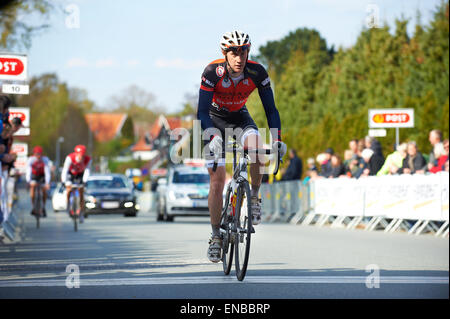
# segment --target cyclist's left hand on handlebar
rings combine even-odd
[[[216,156],[220,156],[222,152],[222,147],[223,141],[221,137],[217,136],[215,136],[211,141],[209,144],[209,148]]]
[[[272,150],[274,153],[277,152],[279,153],[281,159],[285,155],[287,151],[287,147],[286,144],[280,141],[275,141],[272,146]]]

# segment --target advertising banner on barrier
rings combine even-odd
[[[441,179],[439,175],[435,174],[429,175],[414,175],[409,186],[408,193],[406,198],[409,208],[403,215],[405,219],[441,220],[442,216],[441,207]]]
[[[449,173],[447,172],[441,172],[439,173],[441,180],[441,220],[449,221]]]
[[[343,216],[361,216],[364,210],[364,196],[365,186],[363,182],[359,182],[355,179],[339,178],[337,179],[321,179],[314,181],[315,195],[315,203],[314,210],[316,214]]]
[[[356,179],[321,179],[314,181],[314,210],[316,214],[339,216],[383,216],[387,218],[393,218],[419,220],[448,220],[448,173],[443,172],[438,174],[420,175],[406,175],[371,177]]]

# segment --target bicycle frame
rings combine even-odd
[[[68,204],[69,212],[72,207],[73,201],[77,200],[78,201],[78,205],[80,208],[81,210],[81,202],[80,193],[79,189],[83,187],[83,185],[81,184],[72,184],[69,196],[69,202]]]
[[[230,143],[226,146],[232,145],[233,157],[233,176],[227,187],[225,202],[222,212],[221,221],[222,246],[223,250],[222,260],[225,274],[229,275],[233,259],[233,250],[235,254],[235,265],[237,278],[241,281],[244,279],[247,268],[250,248],[250,241],[251,233],[255,232],[252,226],[252,220],[249,201],[251,196],[247,170],[250,159],[249,153],[271,154],[271,150],[265,149],[246,150],[234,143]],[[274,174],[278,171],[280,160],[279,154],[276,168]],[[239,158],[238,163],[236,160],[237,152],[243,154]],[[217,167],[217,157],[213,167],[213,172]],[[242,207],[247,210],[247,214],[241,211]],[[247,204],[243,205],[243,200],[247,200]],[[245,220],[240,220],[242,215]],[[245,247],[243,251],[239,247]],[[236,207],[239,209],[236,214]]]

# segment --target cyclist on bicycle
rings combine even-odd
[[[30,195],[33,208],[34,206],[35,192],[37,183],[44,184],[42,195],[43,201],[43,217],[46,217],[46,213],[45,206],[47,198],[47,192],[50,188],[50,181],[51,175],[50,171],[49,160],[47,156],[43,156],[43,149],[39,146],[35,146],[33,150],[33,155],[28,160],[26,170],[26,180],[30,187]],[[35,214],[34,209],[32,209],[31,214]]]
[[[70,194],[73,184],[80,185],[79,189],[80,193],[80,205],[81,209],[80,218],[80,222],[83,222],[84,216],[84,183],[86,183],[90,173],[91,157],[86,154],[86,147],[83,145],[78,145],[74,148],[74,152],[70,154],[66,157],[61,175],[61,180],[64,185],[65,183],[67,194],[67,202],[69,206]]]
[[[249,113],[245,105],[250,94],[257,88],[262,102],[273,140],[272,150],[279,153],[282,158],[286,152],[286,146],[281,140],[281,124],[279,114],[276,108],[268,74],[263,66],[256,62],[248,60],[251,43],[249,35],[241,31],[233,31],[224,33],[221,39],[220,46],[224,58],[212,62],[204,69],[199,95],[199,100],[197,117],[201,122],[202,129],[205,131],[203,137],[207,148],[210,152],[207,165],[210,176],[210,188],[208,201],[212,230],[212,237],[210,241],[207,255],[211,262],[219,262],[221,258],[221,250],[222,244],[220,232],[220,223],[226,172],[224,148],[229,134],[225,135],[226,129],[233,129],[233,136],[240,145],[249,149],[261,149],[263,144],[256,125]],[[253,224],[257,226],[261,221],[261,201],[258,197],[262,176],[260,169],[262,165],[258,158],[253,158],[250,166],[251,186],[251,201]],[[214,160],[210,159],[215,155],[220,157],[215,173],[212,168]]]

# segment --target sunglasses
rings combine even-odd
[[[250,48],[250,44],[244,44],[246,45],[236,46],[231,46],[227,48],[227,51],[231,51],[235,53],[239,51],[239,50],[243,50],[244,51],[249,49]]]

